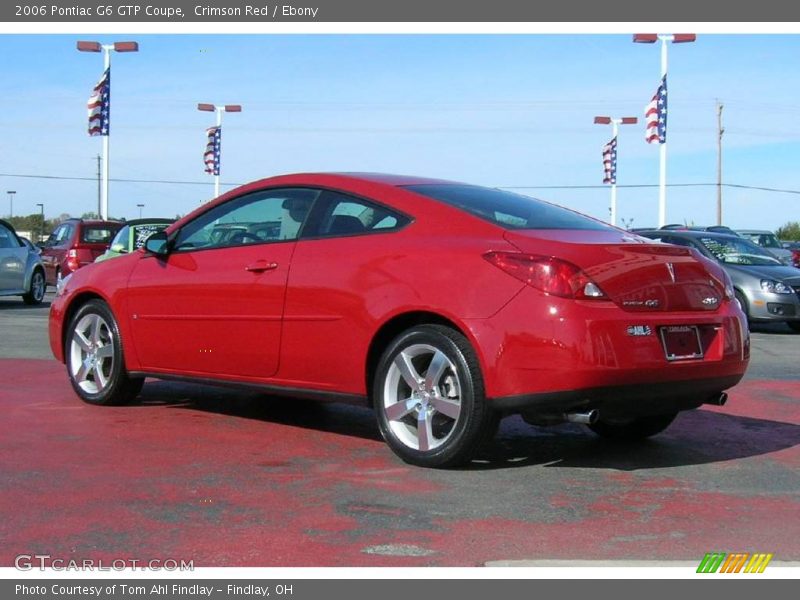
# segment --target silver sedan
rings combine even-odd
[[[654,230],[636,233],[639,235],[666,243],[692,247],[706,257],[720,263],[733,281],[736,297],[750,321],[784,321],[793,331],[800,332],[800,269],[785,265],[770,252],[744,238],[699,231],[674,231]]]
[[[44,269],[38,253],[33,246],[25,243],[16,233],[12,225],[6,221],[0,219],[0,296],[21,295],[25,304],[38,304],[42,302],[45,291]]]

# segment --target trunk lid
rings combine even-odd
[[[583,270],[617,306],[628,312],[655,312],[714,311],[720,306],[725,294],[724,276],[721,269],[689,248],[659,243],[622,231],[570,230],[513,230],[505,232],[505,238],[524,253],[556,257],[571,262]]]

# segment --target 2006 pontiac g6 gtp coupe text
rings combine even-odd
[[[494,433],[501,416],[518,412],[533,425],[582,422],[601,436],[638,440],[664,431],[679,411],[725,402],[725,390],[739,382],[749,361],[749,333],[724,269],[688,248],[655,243],[552,204],[499,190],[431,179],[371,174],[303,174],[261,180],[229,192],[148,239],[144,248],[114,260],[86,266],[63,281],[51,308],[49,328],[52,351],[65,365],[74,390],[87,403],[106,405],[127,403],[139,393],[146,377],[253,386],[277,395],[369,403],[387,444],[406,462],[429,467],[448,467],[466,463]]]

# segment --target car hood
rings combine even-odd
[[[793,286],[800,286],[800,269],[794,267],[782,265],[751,265],[753,266],[724,264],[724,268],[733,276],[733,274],[738,274],[766,279],[773,279],[782,281]]]

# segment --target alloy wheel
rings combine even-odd
[[[414,344],[402,349],[393,360],[384,379],[383,410],[389,427],[396,438],[410,449],[421,451],[434,450],[446,442],[453,435],[462,412],[461,393],[461,384],[455,364],[439,349],[429,344]]]

